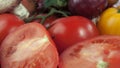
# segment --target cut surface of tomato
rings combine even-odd
[[[120,36],[102,36],[94,38],[93,39],[82,42],[75,45],[69,48],[62,53],[60,57],[60,61],[59,68],[120,68]]]
[[[29,23],[24,25],[23,25],[19,27],[15,30],[13,31],[6,37],[1,46],[1,57],[0,55],[1,63],[1,67],[4,68],[56,68],[58,64],[58,55],[57,50],[54,43],[53,42],[49,36],[48,32],[46,30],[43,26],[38,23]]]

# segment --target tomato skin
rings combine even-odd
[[[115,8],[109,8],[105,10],[100,17],[99,22],[98,20],[97,26],[101,34],[103,35],[107,34],[108,35],[120,35],[120,29],[119,31],[120,21],[120,16],[119,9]]]
[[[34,23],[36,22],[32,23],[28,23],[21,26],[16,29],[7,35],[7,36],[3,42],[1,46],[1,50],[0,54],[1,53],[0,57],[1,61],[1,67],[4,68],[32,68],[30,67],[35,68],[57,68],[58,62],[58,55],[57,50],[54,43],[50,37],[47,31],[43,26],[38,23]]]
[[[120,36],[102,36],[94,38],[93,38],[89,40],[87,40],[83,42],[76,44],[73,46],[64,51],[60,56],[60,61],[59,68],[74,68],[72,67],[79,68],[119,68],[120,66],[120,56],[119,58],[120,54]],[[101,65],[104,65],[104,67],[101,67]]]
[[[16,16],[12,14],[0,14],[0,44],[2,41],[9,32],[13,30],[17,27],[19,27],[19,26],[24,24],[24,23],[21,19]]]
[[[99,35],[99,33],[95,25],[89,20],[83,17],[79,16],[72,16],[68,17],[62,18],[56,20],[53,22],[51,23],[53,24],[48,30],[51,35],[53,38],[53,39],[57,46],[59,53],[63,52],[62,51],[76,43],[80,42],[87,39],[94,37]]]

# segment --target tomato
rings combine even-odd
[[[3,68],[57,68],[58,62],[58,53],[54,43],[50,37],[50,36],[47,31],[43,26],[38,23],[28,23],[19,27],[13,31],[8,35],[7,36],[3,42],[1,46],[1,56],[0,54],[1,66]]]
[[[2,41],[9,32],[13,30],[17,27],[19,27],[19,26],[24,24],[24,23],[21,19],[16,16],[12,14],[0,14],[0,44]]]
[[[100,33],[106,35],[104,34],[115,35],[120,35],[120,29],[119,31],[120,23],[120,11],[119,13],[120,10],[116,8],[109,8],[105,10],[100,17],[99,22],[98,20],[97,26],[100,32]]]
[[[87,39],[92,38],[99,35],[99,33],[96,27],[93,23],[93,21],[92,23],[89,19],[79,16],[71,16],[63,18],[56,19],[58,20],[53,21],[51,26],[48,30],[57,46],[59,53],[63,53],[61,52],[63,51],[67,48],[71,46],[76,43],[80,42]]]
[[[59,68],[120,68],[120,36],[98,36],[100,37],[93,38],[90,40],[89,40],[76,44],[73,46],[64,51],[60,56],[60,61]]]

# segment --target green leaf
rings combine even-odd
[[[67,0],[44,0],[44,6],[45,8],[56,7],[56,8],[65,7],[67,4]]]

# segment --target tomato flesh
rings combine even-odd
[[[99,36],[101,37],[94,38],[90,40],[85,41],[77,44],[69,48],[61,54],[60,59],[60,61],[59,68],[74,68],[72,67],[79,68],[119,68],[120,66],[120,56],[119,58],[120,54],[120,36]]]
[[[35,68],[56,68],[58,63],[58,54],[55,46],[53,42],[49,36],[48,33],[43,26],[38,23],[30,23],[19,27],[13,31],[6,37],[1,46],[1,67],[4,68],[32,68],[30,67]]]

